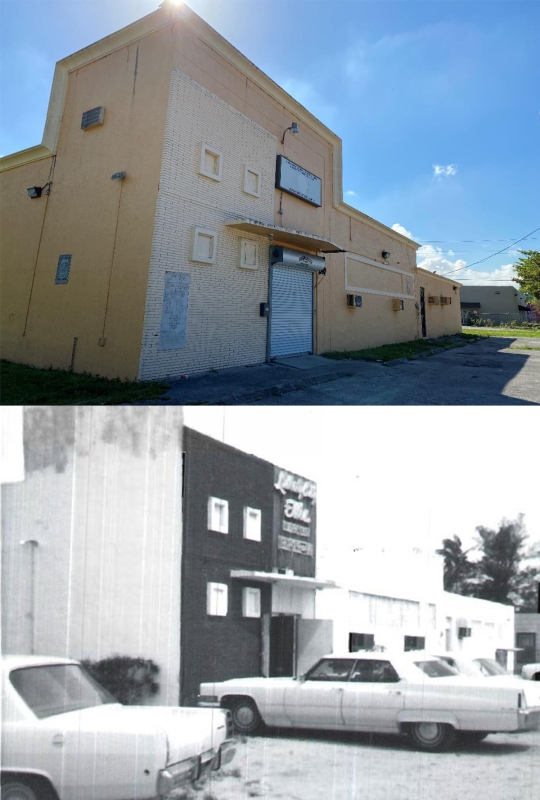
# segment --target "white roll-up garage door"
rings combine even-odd
[[[271,332],[270,355],[274,357],[312,352],[313,298],[313,271],[275,265],[272,268],[271,311]]]

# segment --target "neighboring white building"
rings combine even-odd
[[[2,652],[97,659],[115,654],[153,659],[160,669],[160,691],[150,702],[177,705],[179,693],[180,639],[180,566],[182,531],[181,497],[182,443],[182,408],[39,407],[26,409],[24,423],[25,449],[24,480],[10,478],[2,487]]]
[[[334,579],[340,584],[340,588],[320,591],[317,596],[317,617],[333,620],[333,650],[343,651],[379,646],[397,650],[425,649],[432,652],[462,651],[495,657],[497,650],[511,650],[514,645],[514,607],[458,595],[443,590],[443,560],[441,556],[421,551],[363,549],[354,553],[344,563],[344,572]],[[512,653],[509,653],[508,668],[513,668]]]

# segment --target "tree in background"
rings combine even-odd
[[[523,522],[523,515],[519,514],[516,520],[510,521],[503,518],[497,531],[480,525],[476,529],[478,536],[478,548],[482,555],[478,564],[479,580],[477,587],[477,596],[500,603],[511,604],[519,597],[519,589],[522,585],[521,572],[521,563],[525,555],[525,543],[527,536]]]
[[[523,256],[518,260],[514,266],[516,274],[515,280],[520,286],[521,291],[526,294],[531,295],[535,300],[540,300],[540,252],[532,250],[517,250]]]
[[[444,560],[444,589],[458,594],[467,595],[471,594],[471,586],[470,582],[475,572],[475,565],[469,561],[467,554],[471,550],[463,551],[461,539],[456,535],[452,538],[447,538],[443,539],[443,547],[435,552],[443,556]]]
[[[539,569],[533,562],[540,557],[540,550],[538,546],[531,548],[526,547],[527,535],[524,523],[524,517],[521,513],[516,520],[502,520],[496,531],[481,525],[476,528],[478,537],[476,546],[464,552],[459,536],[443,540],[443,547],[436,552],[444,557],[444,586],[445,590],[468,596],[472,596],[505,604],[514,605],[519,612],[537,612]],[[480,560],[469,561],[468,554],[474,551],[480,552]]]

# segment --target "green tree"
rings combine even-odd
[[[474,575],[475,569],[475,565],[469,561],[468,556],[470,549],[466,551],[463,550],[461,539],[456,535],[452,538],[447,538],[443,539],[443,547],[435,551],[444,557],[444,589],[458,594],[467,595],[472,594],[472,587],[470,582]]]
[[[478,548],[482,555],[478,564],[479,578],[475,593],[482,598],[505,604],[518,604],[527,577],[523,574],[522,563],[526,555],[525,543],[527,538],[522,513],[514,520],[502,519],[497,531],[480,525],[476,529],[478,536]]]
[[[540,300],[540,252],[532,250],[517,250],[523,255],[514,265],[516,275],[515,279],[523,293],[530,295],[537,300]]]

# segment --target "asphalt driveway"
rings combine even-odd
[[[333,380],[249,403],[256,405],[534,405],[540,405],[540,340],[536,338],[513,338],[509,336],[486,338],[468,345],[416,360],[386,364],[352,361],[339,363],[348,366],[348,374]]]

